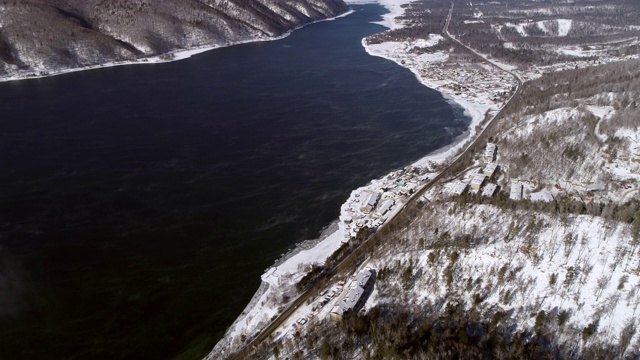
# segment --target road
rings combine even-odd
[[[316,285],[304,292],[271,323],[265,328],[240,351],[233,356],[234,359],[243,359],[248,357],[254,349],[258,347],[261,343],[269,338],[273,332],[277,329],[302,305],[316,294],[320,289],[324,288],[327,282],[343,268],[344,264],[349,264],[359,257],[363,255],[362,249],[368,244],[377,241],[383,232],[379,230],[361,243],[352,253],[347,256],[324,276]],[[386,221],[383,227],[389,227],[397,222],[413,207],[417,204],[420,198],[424,194],[441,180],[448,172],[448,170],[453,168],[463,161],[465,154],[479,142],[482,137],[491,126],[502,114],[507,104],[512,101],[517,94],[521,91],[522,83],[521,79],[515,74],[501,67],[456,39],[449,34],[448,29],[453,12],[454,5],[452,3],[443,32],[446,37],[454,41],[497,68],[510,74],[517,82],[517,87],[515,92],[503,106],[500,111],[496,114],[476,136],[469,146],[451,163],[437,175],[428,182],[419,190],[411,196],[405,205],[391,218]]]

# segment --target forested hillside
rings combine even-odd
[[[130,61],[147,57],[166,54],[173,51],[203,46],[221,46],[254,39],[268,39],[310,22],[344,13],[348,8],[342,0],[166,0],[161,1],[145,0],[24,0],[18,1],[0,0],[0,77],[15,75],[43,75],[50,72],[111,62]]]

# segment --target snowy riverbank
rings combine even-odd
[[[387,43],[372,45],[367,45],[364,38],[362,44],[368,54],[384,58],[412,71],[418,80],[424,85],[430,88],[440,91],[444,98],[453,106],[461,107],[464,111],[464,115],[470,119],[468,130],[445,147],[437,150],[414,163],[413,166],[418,166],[422,167],[431,161],[439,163],[443,162],[458,152],[463,147],[467,140],[475,136],[476,130],[476,126],[481,123],[488,111],[495,111],[500,107],[495,104],[491,104],[487,99],[480,99],[480,101],[474,102],[463,96],[454,92],[450,92],[443,89],[440,82],[424,76],[420,73],[422,62],[427,61],[435,57],[416,56],[418,61],[407,64],[400,54],[391,50]],[[434,61],[440,61],[436,57]]]
[[[469,129],[451,144],[430,154],[411,165],[424,169],[416,172],[412,170],[395,172],[353,191],[348,201],[342,206],[338,229],[316,243],[315,246],[290,253],[287,258],[267,270],[262,277],[263,284],[248,305],[207,358],[213,358],[240,349],[246,341],[255,335],[272,321],[279,312],[279,307],[283,307],[295,298],[295,284],[310,268],[313,263],[324,263],[331,254],[353,235],[357,221],[363,224],[379,226],[398,211],[410,196],[430,174],[430,163],[442,163],[459,151],[469,139],[475,136],[477,125],[481,123],[487,112],[497,110],[502,104],[497,104],[484,97],[473,101],[453,92],[443,90],[439,82],[419,74],[420,62],[408,62],[417,66],[407,66],[407,62],[401,62],[398,56],[390,56],[383,50],[388,49],[384,43],[374,46],[368,46],[363,38],[362,44],[369,55],[385,58],[411,70],[423,85],[440,91],[452,105],[464,109],[464,114],[470,118]],[[395,19],[404,13],[403,6],[411,2],[406,0],[350,0],[348,4],[357,5],[378,3],[388,9],[390,13],[383,15],[383,20],[377,23],[391,29],[403,26]],[[384,193],[379,201],[392,204],[385,214],[361,213],[360,208],[361,202],[369,195],[390,187],[394,188]]]
[[[66,69],[50,70],[52,69],[33,70],[8,76],[0,76],[0,83],[5,82],[51,77],[83,71],[130,65],[159,64],[183,60],[202,53],[231,46],[257,42],[274,41],[283,39],[287,37],[295,31],[312,24],[325,21],[331,21],[351,14],[354,10],[349,10],[343,14],[330,18],[314,21],[291,30],[280,36],[274,37],[262,37],[235,42],[222,45],[203,46],[184,50],[178,50],[155,56],[141,58],[132,61],[110,62],[102,64]]]

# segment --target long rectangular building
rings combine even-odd
[[[499,166],[495,163],[490,163],[486,165],[483,171],[484,175],[490,178],[494,178],[493,177],[498,167]]]
[[[515,182],[511,184],[510,199],[513,200],[522,200],[523,196],[523,185],[520,183]]]
[[[453,195],[459,196],[463,194],[467,189],[468,185],[464,182],[460,181],[456,181],[450,185],[450,193]]]
[[[363,205],[362,210],[362,211],[366,213],[370,213],[375,207],[380,198],[380,193],[376,192],[372,193],[371,193]]]
[[[471,188],[475,190],[479,190],[482,186],[484,183],[486,179],[486,176],[483,174],[476,174],[472,179],[470,185],[471,183]]]
[[[488,183],[483,190],[482,195],[483,196],[488,197],[492,197],[495,193],[497,189],[497,185],[492,183]]]
[[[362,296],[365,292],[365,290],[368,286],[373,273],[370,269],[365,269],[358,274],[354,283],[349,291],[331,310],[330,317],[333,320],[340,320],[345,313],[351,311],[357,311],[361,307],[362,307],[365,300]]]
[[[389,211],[394,204],[394,201],[390,199],[388,200],[386,200],[380,207],[377,212],[377,215],[382,216]]]
[[[483,153],[483,158],[485,162],[492,162],[494,161],[497,149],[497,145],[494,143],[487,143],[484,154]]]

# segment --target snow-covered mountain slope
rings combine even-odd
[[[550,189],[571,187],[579,193],[579,200],[588,203],[592,201],[605,205],[609,202],[624,203],[637,198],[640,175],[640,125],[637,120],[640,110],[636,104],[640,91],[640,63],[636,59],[624,62],[589,68],[550,74],[524,85],[523,92],[513,105],[513,110],[498,123],[492,134],[499,147],[497,161],[505,175],[499,184],[506,187],[511,180],[522,180],[534,183],[536,187]]]
[[[141,58],[202,46],[222,46],[244,41],[271,38],[313,21],[335,16],[347,11],[347,5],[341,0],[166,0],[159,1],[145,0],[30,0],[16,1],[0,0],[0,77],[22,74],[41,75],[45,73],[112,62],[131,61]]]
[[[298,330],[303,334],[280,338],[275,345],[282,354],[301,353],[308,357],[335,358],[453,358],[475,353],[472,358],[581,358],[596,353],[599,359],[637,355],[640,345],[636,316],[640,298],[638,226],[588,215],[545,213],[491,205],[463,203],[445,200],[427,204],[424,212],[392,236],[352,273],[366,267],[376,269],[375,289],[360,313],[336,323],[324,318],[314,318]],[[435,335],[448,342],[449,350],[433,343]],[[262,357],[269,358],[274,351],[265,350]],[[532,356],[532,352],[548,356]]]

